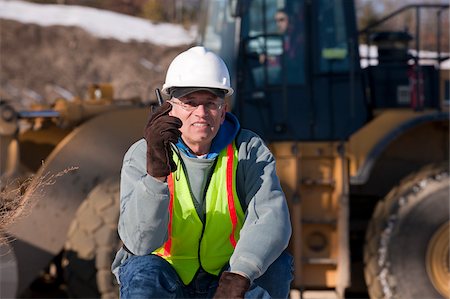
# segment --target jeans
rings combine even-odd
[[[218,277],[200,270],[189,285],[184,285],[173,267],[161,257],[154,255],[148,255],[144,256],[133,256],[129,258],[121,265],[119,271],[120,283],[120,299],[159,298],[212,298],[218,285]],[[289,294],[290,284],[293,278],[293,257],[285,251],[267,270],[264,274],[253,282],[245,295],[245,298],[287,298]]]

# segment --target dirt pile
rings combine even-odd
[[[32,24],[25,24],[9,20],[0,19],[0,98],[12,100],[16,103],[20,102],[26,106],[33,102],[51,103],[58,97],[70,97],[69,94],[83,98],[90,83],[112,82],[115,92],[115,97],[122,98],[140,96],[144,101],[155,98],[153,90],[157,87],[161,87],[164,80],[165,72],[170,61],[181,51],[191,45],[176,47],[164,47],[147,43],[135,42],[125,43],[110,39],[98,39],[80,28],[57,26],[44,27]]]

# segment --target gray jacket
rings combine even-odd
[[[275,162],[273,155],[259,136],[248,130],[242,129],[236,134],[235,139],[238,152],[238,162],[236,178],[237,182],[237,194],[243,204],[243,208],[246,213],[244,225],[240,233],[240,238],[230,260],[230,271],[243,273],[252,281],[262,275],[288,245],[291,234],[291,224],[286,200],[276,173]],[[118,227],[119,236],[129,251],[136,255],[146,255],[161,247],[168,237],[168,219],[169,190],[167,183],[159,181],[148,175],[146,171],[146,141],[141,139],[130,147],[125,155],[121,174],[120,207],[120,215]],[[188,175],[197,210],[201,219],[203,219],[201,194],[205,184],[205,180],[213,164],[214,159],[202,159],[189,157],[183,151],[177,150],[188,170]],[[131,255],[122,248],[117,252],[116,257],[112,265],[112,270],[118,280],[118,268]]]

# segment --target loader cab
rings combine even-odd
[[[298,0],[290,1],[268,0],[236,1],[214,0],[204,2],[205,14],[200,43],[222,56],[229,67],[236,92],[233,101],[233,111],[238,117],[242,125],[258,133],[267,141],[295,140],[315,141],[324,140],[344,140],[367,121],[367,108],[365,103],[358,50],[356,22],[353,2],[346,0],[329,1],[325,0],[314,1]],[[278,23],[289,21],[286,30],[282,31]]]

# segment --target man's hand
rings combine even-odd
[[[249,279],[239,274],[230,272],[223,272],[220,278],[218,287],[215,294],[213,298],[217,299],[220,298],[224,298],[243,299],[245,294],[248,290],[250,286],[250,282]]]
[[[166,102],[156,109],[150,117],[144,132],[144,136],[147,142],[147,173],[156,178],[166,177],[177,168],[172,158],[172,151],[170,143],[177,143],[178,139],[181,135],[179,129],[182,125],[181,119],[168,115],[172,108],[172,104]]]

